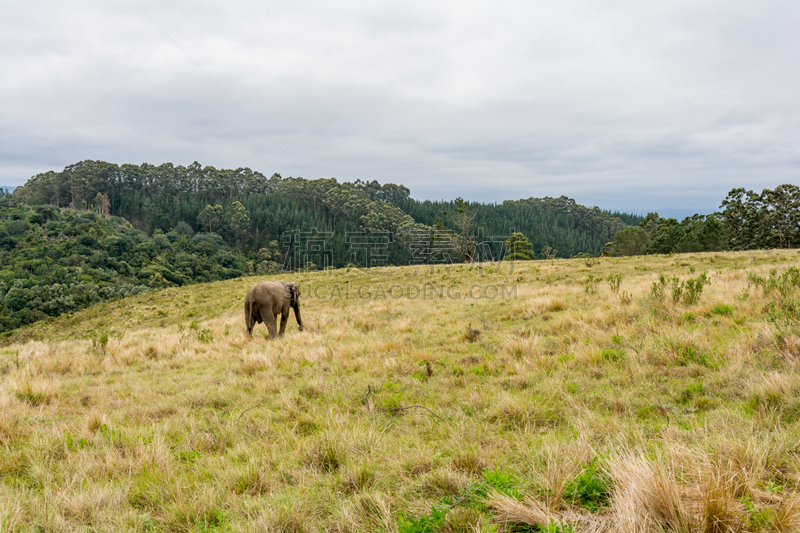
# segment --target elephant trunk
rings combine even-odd
[[[293,306],[293,307],[296,320],[298,324],[300,332],[304,330],[301,318],[299,303]]]
[[[295,317],[298,323],[299,329],[301,331],[303,331],[303,326],[301,318],[299,303],[300,290],[296,283],[292,282],[289,286],[291,299],[290,300],[290,304],[294,310]]]

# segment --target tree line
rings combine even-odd
[[[623,214],[627,222],[622,219],[619,213],[613,214],[595,207],[588,208],[565,196],[557,198],[531,198],[519,200],[507,200],[498,205],[486,204],[469,204],[467,209],[475,215],[471,225],[478,238],[482,236],[505,240],[514,232],[525,234],[537,254],[547,246],[556,251],[556,257],[571,257],[580,253],[597,255],[605,244],[612,239],[617,232],[632,223],[636,224],[644,218],[636,215]],[[456,200],[433,202],[407,200],[400,207],[417,221],[427,225],[436,226],[441,220],[441,224],[455,226],[459,207]]]
[[[445,230],[456,210],[454,202],[422,202],[411,199],[409,189],[402,185],[372,181],[339,182],[334,178],[312,180],[274,175],[269,177],[247,168],[219,169],[194,163],[185,167],[166,164],[118,165],[101,161],[84,161],[68,166],[61,172],[50,171],[36,175],[13,194],[28,205],[50,205],[124,217],[136,228],[150,234],[157,230],[168,232],[182,222],[197,232],[218,233],[228,245],[257,252],[270,242],[282,239],[287,232],[315,228],[324,233],[335,233],[330,245],[333,265],[342,266],[354,261],[353,253],[345,235],[349,232],[385,233],[391,235],[387,258],[390,264],[406,264],[414,259],[414,249],[423,246],[420,235],[429,232],[428,247],[435,248],[433,235],[438,219],[444,220],[438,229]],[[477,213],[473,228],[477,237],[507,238],[514,231],[526,234],[538,249],[549,245],[563,258],[582,252],[597,254],[617,230],[639,221],[640,217],[586,208],[565,197],[511,201],[500,204],[469,204],[469,209]]]
[[[674,218],[659,217],[658,213],[650,213],[636,226],[619,230],[609,247],[613,255],[636,255],[652,253],[679,253],[730,250],[738,251],[756,249],[783,248],[793,248],[800,244],[800,188],[790,184],[783,184],[772,190],[766,188],[759,194],[743,188],[733,188],[721,203],[721,211],[708,215],[692,215],[679,222]]]

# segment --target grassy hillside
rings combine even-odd
[[[292,316],[285,338],[270,343],[261,324],[252,341],[245,338],[241,300],[256,277],[159,290],[96,306],[12,332],[0,350],[0,531],[535,531],[554,520],[548,531],[707,531],[797,531],[800,527],[800,385],[798,319],[800,312],[800,256],[795,250],[524,262],[479,270],[463,265],[414,272],[413,267],[385,269],[381,274],[342,270],[278,276],[302,282],[305,332],[299,332]],[[399,295],[427,283],[445,297],[425,300]],[[468,297],[472,295],[509,291],[517,297],[498,299]]]

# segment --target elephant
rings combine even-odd
[[[276,281],[260,281],[250,288],[244,300],[244,311],[248,337],[252,338],[252,331],[256,323],[265,322],[269,332],[269,340],[273,339],[284,334],[289,315],[289,308],[293,308],[300,332],[304,330],[300,313],[299,304],[300,290],[296,282]],[[278,333],[276,325],[278,313],[281,315],[280,331]]]

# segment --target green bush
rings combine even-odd
[[[702,293],[704,286],[711,282],[705,272],[696,278],[692,278],[682,281],[678,277],[668,278],[663,274],[659,274],[659,279],[651,284],[650,297],[654,300],[663,303],[665,296],[668,285],[670,288],[670,292],[674,304],[682,301],[687,305],[693,305],[698,301]]]
[[[597,458],[593,458],[590,462],[584,464],[581,472],[566,488],[564,494],[564,500],[574,505],[580,505],[591,512],[595,513],[608,505],[609,501],[611,486],[611,480],[599,467]]]
[[[605,349],[601,350],[600,354],[601,358],[611,361],[618,361],[624,358],[625,353],[622,349],[614,348]]]
[[[612,293],[616,294],[619,292],[620,286],[622,279],[622,275],[618,273],[616,274],[610,274],[607,279]]]
[[[705,353],[698,353],[694,347],[690,346],[679,347],[677,354],[677,358],[676,363],[680,366],[687,366],[692,363],[711,368],[717,368],[720,366],[720,362],[714,357]]]
[[[600,279],[595,277],[595,276],[590,274],[584,282],[584,288],[586,294],[595,294],[599,283]]]
[[[664,299],[667,283],[667,278],[662,274],[660,274],[658,281],[651,283],[650,297],[654,300],[661,303]]]
[[[476,490],[476,494],[484,498],[492,490],[515,499],[520,499],[520,495],[518,486],[519,482],[515,475],[509,469],[494,469],[496,470],[485,469],[482,474],[482,481]]]
[[[23,234],[27,231],[28,227],[28,222],[24,220],[11,220],[5,224],[5,229],[8,234],[14,236]]]

